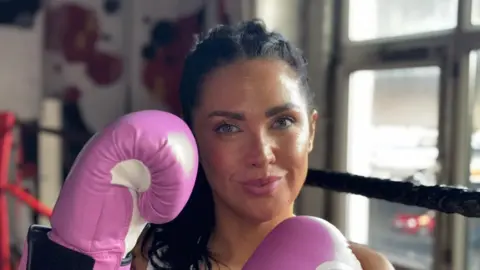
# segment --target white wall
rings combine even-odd
[[[25,119],[34,119],[38,116],[40,99],[42,86],[42,75],[41,68],[42,50],[40,46],[42,38],[42,25],[40,22],[43,18],[41,13],[36,19],[35,27],[32,29],[24,29],[2,26],[0,26],[0,111],[11,110],[15,111],[20,118]]]
[[[19,119],[26,120],[33,120],[37,119],[40,111],[40,103],[42,84],[42,50],[40,46],[42,40],[43,28],[41,23],[44,14],[40,13],[37,17],[33,29],[24,29],[4,26],[0,26],[0,111],[14,111]],[[17,203],[15,199],[8,196],[9,212],[11,215],[10,223],[12,242],[20,242],[25,238],[29,222],[31,222],[31,214],[27,207]],[[14,177],[14,163],[12,158],[12,169],[9,175],[10,179]],[[26,183],[25,187],[31,190],[33,186],[31,181]],[[14,221],[24,221],[19,223]]]
[[[268,28],[280,32],[297,46],[301,46],[302,28],[300,24],[305,19],[301,17],[303,0],[291,0],[287,1],[269,0],[256,0],[256,11],[255,13],[256,17],[262,18],[266,23]]]

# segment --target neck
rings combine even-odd
[[[221,264],[225,264],[233,269],[240,268],[243,266],[270,231],[282,221],[293,216],[293,206],[269,221],[261,222],[250,221],[236,214],[227,207],[216,202],[215,211],[215,228],[211,238],[209,246],[216,260]]]

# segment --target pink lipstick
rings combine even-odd
[[[271,176],[269,177],[249,180],[242,183],[244,191],[249,194],[253,196],[267,196],[273,194],[274,192],[277,188],[279,184],[282,177],[276,176]]]

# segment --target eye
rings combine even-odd
[[[228,133],[234,133],[242,131],[237,126],[229,124],[224,122],[215,128],[214,131],[217,133],[223,134]]]
[[[293,125],[295,121],[292,117],[280,117],[273,123],[272,128],[277,129],[286,129]]]

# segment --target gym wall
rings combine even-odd
[[[10,5],[10,1],[0,3],[0,100],[0,109],[14,111],[22,125],[36,125],[40,127],[23,140],[29,142],[28,147],[38,151],[28,151],[29,160],[37,165],[37,179],[25,179],[25,186],[43,202],[50,206],[54,205],[61,185],[75,157],[91,135],[116,118],[128,112],[146,109],[160,109],[180,114],[177,91],[184,56],[192,45],[194,34],[220,22],[227,23],[232,20],[240,20],[242,4],[238,1],[164,0],[120,1],[116,0],[46,0],[44,6],[34,12],[30,9]],[[28,228],[32,222],[49,223],[45,218],[37,220],[30,210],[11,199],[10,217],[13,239],[20,248]],[[56,134],[41,129],[57,130]],[[31,2],[31,0],[16,0],[15,2]]]

